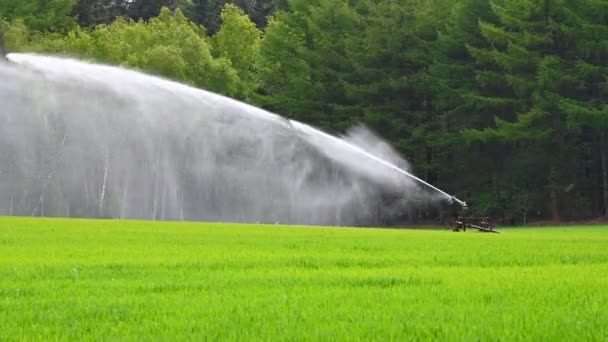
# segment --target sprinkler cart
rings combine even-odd
[[[493,225],[488,217],[468,217],[458,216],[454,224],[452,231],[457,232],[466,232],[466,228],[476,229],[480,232],[489,233],[500,233],[499,231],[495,230]]]

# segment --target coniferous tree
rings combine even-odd
[[[358,118],[340,110],[341,106],[347,101],[343,79],[344,75],[352,71],[352,64],[348,56],[349,43],[347,37],[357,35],[361,29],[361,19],[346,0],[293,0],[289,11],[280,12],[268,25],[261,47],[262,62],[260,66],[261,88],[257,101],[264,106],[293,118],[333,131],[340,131],[358,122]]]
[[[562,69],[563,73],[561,91],[562,97],[559,103],[560,108],[566,114],[568,126],[579,130],[581,143],[589,149],[581,151],[582,157],[591,162],[585,163],[585,175],[589,175],[591,181],[586,185],[587,191],[586,197],[589,197],[595,208],[608,217],[608,75],[608,1],[586,0],[583,4],[573,3],[568,9],[573,22],[572,27],[562,26],[563,31],[572,45],[573,56],[567,68]],[[601,189],[600,194],[595,189]]]
[[[128,18],[128,7],[130,2],[127,0],[79,0],[78,3],[74,9],[73,14],[76,18],[81,26],[87,27],[102,24],[109,24],[118,18]]]
[[[437,112],[432,105],[432,94],[429,90],[425,73],[429,65],[430,42],[436,39],[436,33],[444,11],[437,11],[438,8],[452,6],[446,1],[430,1],[423,5],[415,1],[402,0],[398,1],[362,1],[356,5],[364,20],[364,29],[361,34],[350,37],[349,59],[353,61],[355,68],[347,77],[347,88],[349,100],[356,104],[347,110],[352,111],[360,111],[364,122],[387,138],[416,165],[417,171],[425,178],[434,182],[437,180],[435,158],[437,152],[434,145],[435,134],[438,130]]]
[[[470,52],[479,64],[476,74],[476,80],[482,87],[482,91],[468,99],[469,103],[481,103],[490,105],[486,110],[480,109],[485,115],[484,129],[468,134],[487,142],[506,142],[510,145],[541,146],[546,180],[545,189],[549,194],[549,209],[553,220],[560,221],[560,195],[571,191],[576,169],[571,163],[576,157],[576,149],[572,147],[576,137],[566,123],[566,115],[558,104],[563,100],[562,91],[565,78],[562,71],[577,57],[569,47],[573,43],[565,33],[572,24],[565,2],[560,0],[522,1],[505,0],[503,4],[492,3],[493,10],[499,19],[499,24],[480,22],[482,36],[492,46],[488,48],[469,47]],[[495,118],[495,125],[489,121]]]
[[[226,4],[233,4],[243,9],[254,23],[260,28],[266,27],[269,17],[273,15],[278,9],[287,9],[287,0],[192,0],[188,12],[189,17],[195,22],[201,25],[205,26],[210,35],[216,34],[221,24],[221,13]]]
[[[486,215],[502,215],[501,210],[505,205],[500,189],[506,185],[501,183],[507,149],[504,144],[496,141],[487,141],[481,144],[470,141],[460,132],[465,129],[482,129],[492,125],[497,101],[488,95],[504,93],[505,87],[499,77],[501,73],[500,69],[492,64],[483,64],[472,56],[467,46],[490,48],[491,44],[484,39],[479,26],[479,22],[494,23],[498,20],[491,7],[489,0],[461,0],[454,5],[444,27],[440,28],[432,52],[432,64],[428,70],[428,84],[433,93],[433,104],[441,114],[439,119],[442,130],[437,140],[439,155],[440,184],[448,190],[460,192],[461,196],[470,200],[476,213]],[[497,77],[493,84],[481,81],[493,73]],[[474,172],[475,167],[483,167],[484,172]],[[476,75],[475,70],[483,67],[484,72]]]
[[[118,18],[137,20],[147,20],[160,14],[161,8],[166,7],[173,11],[179,7],[186,6],[185,2],[178,0],[80,0],[74,9],[73,14],[77,19],[81,26],[92,26],[100,24],[109,24]]]

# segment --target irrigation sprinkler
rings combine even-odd
[[[471,229],[475,229],[479,232],[488,233],[501,233],[493,228],[495,227],[491,222],[490,218],[486,217],[469,217],[459,216],[454,223],[454,227],[451,231],[458,232],[466,232],[467,228]]]
[[[466,228],[475,229],[480,232],[489,233],[501,233],[493,228],[495,228],[489,217],[483,217],[461,216],[459,215],[454,223],[454,227],[452,231],[457,232],[466,232]],[[411,174],[406,172],[403,173],[420,184],[425,186],[434,191],[441,193],[447,197],[450,204],[456,204],[461,207],[462,211],[466,211],[468,207],[467,203],[455,197]]]

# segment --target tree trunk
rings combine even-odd
[[[608,218],[608,172],[606,152],[603,144],[600,149],[600,154],[602,174],[603,190],[603,198],[604,216]]]
[[[559,212],[558,204],[557,193],[555,189],[551,189],[550,194],[551,207],[552,219],[555,222],[560,222],[561,218]]]
[[[99,214],[102,218],[104,215],[103,216],[104,207],[104,203],[106,195],[106,191],[108,176],[109,153],[107,149],[106,150],[104,161],[103,180],[99,198]]]
[[[498,204],[500,199],[500,195],[498,181],[498,177],[497,172],[495,169],[494,172],[492,174],[492,181],[494,196],[496,204]]]
[[[529,205],[529,201],[530,195],[528,194],[526,194],[525,199],[524,197],[523,204],[521,209],[522,217],[522,222],[525,227],[528,223],[527,216],[528,218]]]
[[[559,210],[557,188],[556,182],[557,184],[557,178],[555,166],[551,166],[549,177],[550,197],[550,208],[552,217],[552,221],[557,222],[561,221]]]

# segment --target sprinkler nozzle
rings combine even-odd
[[[466,210],[468,207],[467,203],[453,196],[451,198],[452,203],[457,203],[461,206],[463,210]]]

